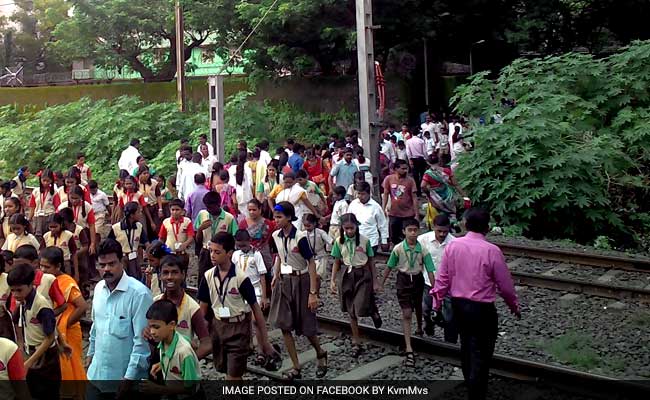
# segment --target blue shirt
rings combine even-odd
[[[96,286],[92,306],[92,318],[93,322],[90,332],[87,356],[92,356],[92,361],[88,369],[87,375],[89,380],[106,380],[119,381],[125,378],[133,380],[147,378],[148,372],[148,358],[150,354],[149,345],[142,335],[143,330],[147,325],[146,313],[153,301],[150,290],[136,279],[124,273],[112,293],[102,279]]]
[[[192,193],[187,198],[185,206],[186,216],[192,219],[192,221],[195,221],[200,211],[206,209],[203,198],[209,191],[204,185],[197,185]]]
[[[354,173],[360,170],[358,167],[353,161],[348,164],[345,160],[340,160],[334,167],[330,173],[331,176],[336,178],[335,186],[343,186],[346,190],[350,185],[354,183]]]
[[[300,157],[299,153],[293,153],[288,159],[288,164],[292,169],[294,173],[297,173],[302,167],[304,163],[304,158]]]

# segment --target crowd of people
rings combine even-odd
[[[63,396],[96,398],[133,389],[143,393],[198,395],[201,375],[198,361],[212,353],[215,368],[231,380],[242,379],[250,354],[257,352],[254,362],[272,371],[281,367],[280,347],[270,345],[266,323],[280,330],[293,367],[284,373],[286,380],[303,377],[293,334],[306,336],[316,352],[318,379],[328,375],[328,354],[320,345],[317,317],[322,284],[340,299],[341,310],[349,314],[355,358],[365,351],[359,338],[359,317],[370,317],[378,328],[383,322],[375,298],[396,269],[396,294],[402,313],[405,347],[404,365],[412,369],[417,364],[410,340],[414,311],[418,335],[433,333],[439,310],[450,300],[461,321],[458,327],[467,356],[462,369],[480,394],[487,382],[486,363],[494,349],[497,321],[492,319],[495,288],[499,289],[514,313],[519,313],[516,297],[503,256],[484,239],[490,215],[480,209],[466,210],[465,219],[470,234],[456,240],[451,233],[456,220],[456,207],[464,193],[452,177],[462,126],[455,121],[449,125],[449,134],[436,119],[428,115],[419,132],[385,130],[381,151],[381,201],[372,198],[373,176],[356,131],[307,147],[289,138],[271,157],[266,139],[251,148],[242,140],[227,164],[217,160],[205,134],[195,148],[183,139],[176,154],[177,174],[166,178],[157,173],[140,153],[138,139],[133,139],[118,160],[119,176],[110,195],[100,189],[81,153],[65,175],[45,168],[38,172],[38,185],[29,194],[25,183],[32,171],[25,165],[15,178],[1,184],[0,283],[1,318],[0,363],[7,367],[8,379],[26,379],[33,398],[46,398],[59,391]],[[497,279],[477,292],[470,290],[471,283],[457,284],[458,266],[474,262],[474,274]],[[491,273],[480,272],[484,259],[467,259],[462,246],[482,247],[489,255]],[[419,196],[426,200],[433,212],[427,233],[421,234]],[[87,353],[83,354],[80,322],[91,310],[92,323]],[[378,275],[372,258],[381,250],[391,252],[383,278]],[[491,324],[486,332],[465,321],[479,314]],[[198,287],[195,298],[186,293],[189,279],[195,276]],[[59,380],[79,383],[89,379],[90,385],[60,385]]]

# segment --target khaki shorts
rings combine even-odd
[[[217,319],[213,320],[211,334],[213,345],[213,357],[215,369],[220,372],[225,373],[231,377],[241,377],[245,373],[247,366],[247,360],[250,353],[250,345],[252,330],[251,315],[249,312],[244,319],[238,322],[223,322]]]

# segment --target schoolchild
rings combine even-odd
[[[209,192],[204,195],[203,200],[206,209],[200,211],[194,223],[194,228],[196,232],[196,241],[203,244],[199,254],[199,281],[203,279],[206,271],[213,267],[210,259],[209,246],[210,240],[217,232],[225,232],[234,235],[238,229],[237,221],[233,215],[221,207],[221,196],[216,192]]]
[[[13,315],[13,322],[16,327],[17,341],[18,346],[23,349],[27,357],[23,365],[27,371],[26,378],[32,397],[39,399],[51,398],[53,394],[59,394],[61,374],[58,351],[55,341],[56,318],[51,303],[37,292],[34,286],[35,273],[33,266],[26,264],[17,264],[8,275],[7,280],[14,298],[18,305]]]
[[[48,225],[49,231],[43,235],[43,240],[46,248],[53,246],[61,249],[64,257],[64,267],[61,271],[69,274],[74,277],[75,281],[79,282],[79,271],[78,269],[75,255],[77,250],[76,243],[74,239],[74,234],[64,228],[64,220],[62,216],[58,214],[54,214],[49,218]]]
[[[139,391],[146,394],[169,395],[176,395],[183,399],[192,398],[197,395],[200,387],[201,371],[198,359],[188,339],[177,331],[177,326],[179,318],[176,305],[169,300],[163,299],[154,302],[147,311],[148,327],[151,337],[158,343],[159,357],[160,361],[151,367],[150,374],[154,377],[162,373],[164,384],[160,385],[151,381],[143,380],[138,386]]]
[[[306,214],[303,218],[303,226],[311,249],[314,256],[316,267],[316,271],[320,280],[326,279],[327,268],[328,264],[328,256],[326,248],[333,244],[333,239],[324,231],[318,227],[318,219],[312,214]]]
[[[316,313],[319,303],[319,294],[318,277],[313,255],[305,233],[299,230],[291,223],[297,220],[294,207],[290,202],[283,201],[274,206],[274,219],[279,229],[272,234],[274,251],[277,255],[273,271],[271,306],[269,316],[270,323],[277,328],[282,330],[284,341],[294,367],[284,374],[284,378],[288,380],[300,379],[302,377],[300,364],[292,331],[299,335],[306,336],[316,353],[318,363],[316,377],[321,378],[326,375],[328,368],[327,352],[321,348],[318,333],[318,325]]]
[[[147,218],[145,226],[147,229],[147,233],[150,238],[155,238],[158,232],[155,228],[160,226],[160,222],[164,215],[164,211],[162,201],[160,185],[158,180],[152,178],[150,169],[146,166],[143,166],[137,169],[138,190],[143,196],[146,203],[145,208],[148,212],[142,211]]]
[[[375,301],[375,290],[379,289],[373,261],[374,252],[369,239],[360,234],[358,221],[354,215],[347,213],[341,219],[341,232],[338,240],[334,243],[331,254],[334,259],[334,263],[330,283],[330,289],[333,294],[338,293],[342,311],[349,314],[353,346],[353,357],[358,357],[363,351],[360,339],[358,321],[359,317],[371,317],[376,328],[381,328],[382,322]]]
[[[25,245],[32,245],[34,248],[39,249],[41,245],[34,235],[29,232],[29,222],[24,214],[13,214],[9,220],[11,231],[2,247],[2,250],[9,250],[15,253],[18,247]]]
[[[148,242],[147,234],[145,229],[141,222],[139,222],[140,216],[140,210],[139,205],[135,202],[129,202],[124,207],[124,217],[122,221],[113,225],[108,237],[117,241],[122,246],[123,257],[122,261],[126,272],[130,276],[140,280],[142,279],[142,274],[140,266],[142,259],[142,249]]]
[[[61,203],[58,208],[58,212],[65,208],[70,208],[72,211],[74,223],[78,225],[83,229],[88,229],[90,242],[89,249],[89,255],[93,255],[96,248],[96,230],[95,225],[96,221],[93,208],[90,202],[84,199],[84,189],[80,186],[77,185],[70,188],[68,195],[68,201]]]
[[[215,369],[220,372],[226,373],[226,380],[241,380],[246,369],[248,356],[250,352],[251,322],[251,313],[257,324],[257,338],[267,356],[273,356],[275,352],[268,341],[268,337],[265,320],[255,294],[255,290],[248,276],[244,272],[238,271],[231,259],[235,249],[235,238],[227,232],[218,232],[211,239],[209,245],[211,261],[214,267],[205,272],[204,278],[199,285],[198,297],[201,309],[211,325],[211,332],[213,343],[213,357]]]
[[[148,266],[145,271],[146,277],[146,285],[151,291],[154,298],[164,292],[163,284],[160,278],[160,266],[162,258],[168,255],[174,254],[161,240],[155,240],[147,247],[146,256]]]
[[[3,206],[4,215],[1,219],[0,242],[3,246],[11,231],[11,226],[9,221],[14,214],[18,214],[22,213],[22,209],[21,204],[19,199],[15,197],[9,197],[4,200]]]
[[[348,203],[345,198],[346,196],[346,191],[344,187],[340,186],[336,186],[333,190],[333,199],[334,203],[332,208],[332,212],[329,218],[330,218],[329,235],[332,239],[334,241],[338,240],[340,232],[340,220],[343,215],[347,213]]]
[[[73,166],[64,178],[64,185],[59,187],[57,189],[53,199],[53,204],[58,211],[62,203],[69,202],[69,195],[72,188],[76,186],[80,186],[83,191],[82,196],[83,200],[89,203],[92,203],[90,193],[82,183],[81,180],[81,174],[78,168]]]
[[[415,367],[415,360],[411,342],[411,334],[412,312],[415,311],[417,327],[416,335],[422,336],[422,304],[424,284],[423,272],[426,271],[430,281],[434,281],[434,275],[435,267],[430,254],[426,247],[421,245],[417,240],[419,232],[419,222],[412,217],[403,221],[403,233],[406,239],[395,245],[388,260],[382,283],[382,288],[393,270],[398,269],[396,285],[397,298],[402,312],[402,327],[405,339],[406,355],[404,366],[411,368]]]
[[[122,219],[125,205],[130,202],[136,202],[141,208],[142,213],[141,216],[145,216],[147,221],[151,220],[147,206],[145,195],[138,191],[139,185],[136,178],[129,175],[123,179],[123,191],[118,200],[118,204],[116,214],[118,221]],[[146,221],[143,218],[142,222]]]
[[[184,202],[179,199],[173,199],[170,203],[170,210],[171,216],[165,219],[161,225],[160,231],[158,235],[159,239],[164,242],[166,246],[182,258],[183,262],[186,262],[189,266],[189,257],[186,252],[188,248],[194,240],[195,233],[190,219],[184,216]]]
[[[191,344],[199,359],[205,358],[212,350],[212,345],[205,316],[196,300],[186,293],[183,287],[187,273],[187,267],[177,255],[165,255],[160,262],[160,277],[164,292],[154,297],[154,301],[163,300],[168,300],[176,305],[177,311],[176,331],[187,339]]]
[[[257,300],[263,310],[268,306],[268,294],[266,286],[266,280],[261,278],[266,274],[267,269],[260,251],[251,246],[251,237],[247,230],[243,229],[237,231],[234,237],[237,250],[233,253],[232,260],[237,269],[245,273],[249,278],[254,287]]]
[[[88,185],[88,183],[92,178],[92,172],[88,165],[85,162],[85,153],[77,153],[76,159],[77,161],[74,166],[79,170],[80,174],[80,178],[81,182],[80,183],[84,185]]]
[[[40,173],[39,180],[39,186],[33,190],[29,204],[30,210],[28,219],[32,222],[31,225],[36,237],[42,237],[44,233],[48,230],[47,223],[49,218],[54,214],[56,210],[54,206],[53,199],[55,193],[53,183],[54,178],[51,170],[45,169]]]
[[[73,233],[73,239],[77,250],[73,257],[76,264],[79,276],[78,282],[86,299],[89,295],[90,279],[99,275],[94,266],[94,257],[89,256],[90,240],[89,230],[83,228],[74,222],[74,214],[71,208],[63,208],[56,213],[63,218],[64,223],[63,228]]]

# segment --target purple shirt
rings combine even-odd
[[[405,142],[407,155],[408,159],[417,158],[426,158],[426,145],[424,141],[420,137],[414,136],[409,139]]]
[[[187,218],[188,217],[195,221],[198,214],[201,210],[205,210],[206,208],[203,201],[203,197],[210,191],[203,185],[197,185],[186,201],[185,208]]]
[[[487,241],[484,235],[474,232],[469,232],[463,237],[457,238],[447,245],[442,256],[442,260],[437,272],[433,291],[439,303],[448,293],[454,298],[463,298],[478,302],[490,303],[495,301],[497,289],[513,313],[519,310],[519,306],[511,275],[501,251],[497,246]]]

